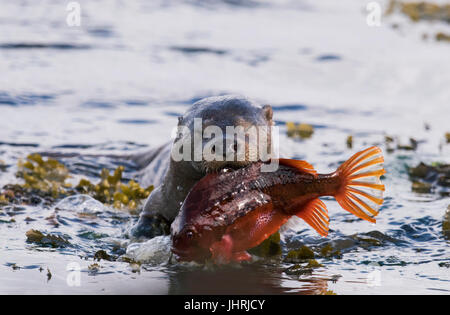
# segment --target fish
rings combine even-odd
[[[383,194],[385,187],[379,178],[386,173],[383,167],[384,159],[381,148],[373,146],[355,154],[338,167],[337,171],[327,174],[318,174],[312,165],[305,161],[292,159],[279,159],[279,168],[273,172],[261,172],[264,162],[256,162],[244,168],[209,174],[202,178],[189,192],[181,207],[180,211],[171,226],[172,251],[180,261],[189,261],[204,262],[211,260],[217,264],[227,264],[233,262],[252,261],[252,256],[246,251],[257,246],[283,226],[293,215],[302,219],[323,237],[328,235],[330,218],[325,204],[319,197],[326,196],[333,196],[342,208],[361,219],[374,223],[383,202]]]

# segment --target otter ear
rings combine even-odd
[[[264,105],[263,107],[263,111],[265,116],[268,121],[271,121],[273,116],[273,111],[271,106],[269,105]]]

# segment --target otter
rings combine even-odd
[[[242,145],[245,150],[245,155],[240,159],[222,159],[208,160],[202,157],[201,160],[189,159],[174,160],[172,151],[179,148],[176,144],[183,140],[192,140],[195,136],[194,124],[201,118],[202,134],[208,126],[218,126],[222,131],[224,139],[221,143],[230,144],[225,138],[227,126],[240,126],[247,131],[253,126],[257,128],[263,126],[267,127],[267,142],[271,148],[271,137],[270,128],[273,124],[272,118],[273,114],[272,107],[268,105],[261,106],[256,102],[245,97],[237,95],[227,95],[215,97],[208,97],[194,103],[183,116],[178,118],[178,130],[184,130],[184,132],[179,132],[172,143],[168,143],[151,151],[136,155],[132,159],[142,170],[139,175],[142,185],[154,184],[155,188],[148,198],[141,213],[138,223],[130,230],[130,236],[137,238],[143,237],[148,238],[161,234],[161,230],[154,227],[163,222],[168,226],[178,214],[180,208],[188,193],[195,184],[208,173],[215,172],[225,168],[235,169],[244,167],[259,159],[261,155],[256,144],[245,138],[243,143],[235,138],[231,146],[224,145],[221,149],[218,144],[211,147],[214,153],[217,147],[217,151],[225,156],[235,153],[238,145]],[[202,139],[202,147],[208,144],[208,140]],[[195,140],[190,142],[192,151]]]

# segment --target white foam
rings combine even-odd
[[[82,194],[77,195],[70,196],[63,199],[56,204],[54,208],[58,209],[71,211],[82,214],[94,214],[103,212],[108,209],[100,202],[88,195]]]
[[[169,259],[171,255],[171,241],[170,236],[157,236],[143,243],[133,243],[128,246],[126,252],[126,256],[138,262],[151,264],[158,265],[166,263]]]

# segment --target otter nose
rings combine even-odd
[[[220,147],[218,146],[221,146],[225,149],[221,150],[224,157],[230,156],[234,156],[238,150],[239,146],[239,143],[236,139],[232,142],[227,144],[226,142],[224,143],[216,143],[211,146],[211,153],[214,154],[220,154]],[[242,143],[243,146],[246,143]]]
[[[212,141],[210,140],[205,143],[203,149],[204,156],[206,160],[242,161],[246,160],[246,153],[249,149],[249,145],[245,138],[235,137],[229,137],[225,136],[222,138],[218,138]]]
[[[236,140],[233,141],[233,142],[226,144],[226,148],[225,153],[234,153],[238,151],[239,145],[238,141]],[[242,143],[242,145],[245,145],[245,143]]]
[[[228,160],[233,160],[245,159],[245,153],[247,146],[245,139],[238,138],[232,137],[225,137],[224,141],[225,143],[224,157]]]

